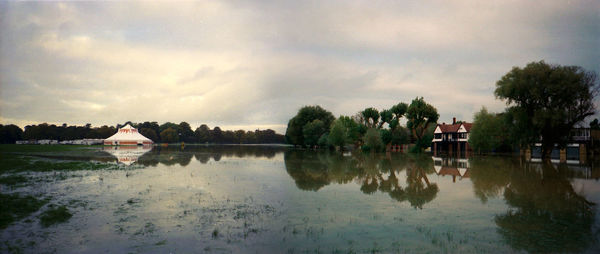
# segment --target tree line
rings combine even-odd
[[[344,148],[347,144],[364,150],[383,151],[387,146],[414,143],[413,152],[420,152],[430,146],[435,126],[439,117],[436,108],[425,102],[423,98],[416,97],[410,105],[401,102],[388,109],[378,110],[372,107],[368,107],[352,116],[340,116],[336,119],[332,113],[317,105],[302,107],[294,117],[289,120],[286,135],[287,142],[294,145],[306,147],[317,147]],[[403,117],[407,122],[406,127],[399,124]]]
[[[128,124],[137,129],[143,135],[156,143],[172,143],[176,142],[197,143],[236,144],[265,144],[284,143],[285,139],[283,135],[277,133],[272,129],[250,131],[240,130],[223,130],[218,126],[211,129],[205,124],[193,130],[187,122],[182,122],[178,124],[167,122],[160,125],[156,122],[152,122],[134,123],[130,121],[114,126],[110,126],[92,127],[90,123],[83,126],[70,126],[66,124],[58,125],[44,123],[36,125],[27,125],[24,130],[14,124],[4,125],[0,125],[0,143],[13,144],[18,140],[41,140],[46,139],[63,141],[64,140],[87,139],[105,139],[115,134],[118,129]]]
[[[469,143],[476,152],[493,152],[502,151],[509,152],[517,148],[533,147],[537,143],[541,143],[542,158],[549,158],[554,147],[565,148],[571,137],[571,132],[575,126],[580,126],[586,118],[596,113],[594,101],[598,93],[599,86],[597,82],[596,73],[584,69],[578,66],[565,66],[548,64],[542,61],[527,64],[524,68],[515,67],[496,82],[495,97],[505,101],[507,106],[504,112],[498,113],[490,112],[484,107],[474,115],[474,120],[469,139]],[[597,118],[589,124],[592,129],[600,129]]]

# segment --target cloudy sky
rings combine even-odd
[[[228,129],[272,128],[283,133],[288,121],[301,106],[319,104],[336,115],[351,115],[369,106],[381,109],[422,96],[439,110],[441,121],[450,122],[453,116],[468,121],[483,105],[492,111],[502,111],[505,105],[493,97],[495,82],[513,67],[540,60],[563,65],[577,65],[600,73],[600,1],[287,1],[119,2],[0,2],[0,122],[23,125],[40,122],[103,125],[113,125],[127,121],[189,122],[194,128],[203,123]]]

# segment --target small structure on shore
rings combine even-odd
[[[434,137],[432,141],[432,150],[435,156],[441,153],[446,153],[449,155],[460,155],[462,154],[467,155],[471,150],[468,141],[470,130],[472,126],[472,123],[461,122],[459,123],[456,122],[456,118],[453,118],[453,124],[447,124],[443,123],[437,125],[434,131]]]
[[[128,124],[119,129],[116,134],[104,140],[104,145],[149,145],[153,144],[153,141],[140,134],[137,129],[132,127]]]

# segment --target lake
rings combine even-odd
[[[132,148],[92,147],[52,151],[52,148],[2,153],[0,192],[5,195],[29,195],[45,202],[38,211],[19,217],[0,230],[0,252],[51,253],[325,253],[437,253],[600,252],[600,211],[600,169],[592,164],[557,164],[529,163],[515,157],[438,158],[430,155],[342,153],[330,151],[307,151],[274,146],[186,146],[182,147],[136,147]],[[45,210],[64,205],[73,216],[62,222],[45,225],[40,221]],[[21,179],[12,182],[5,179]]]

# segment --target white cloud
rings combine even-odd
[[[283,132],[288,119],[303,105],[321,104],[336,115],[351,115],[366,107],[386,108],[401,101],[408,102],[419,95],[437,107],[443,121],[449,122],[454,116],[468,121],[483,104],[493,111],[502,111],[504,104],[493,97],[494,83],[512,67],[543,59],[553,63],[578,65],[599,72],[600,19],[597,14],[600,4],[593,1],[554,1],[541,3],[504,2],[438,1],[424,3],[376,1],[362,2],[278,2],[266,4],[259,2],[103,2],[1,3],[0,13],[0,121],[20,123],[46,122],[101,125],[121,123],[125,121],[186,121],[197,127],[202,123],[251,129],[269,126]]]

